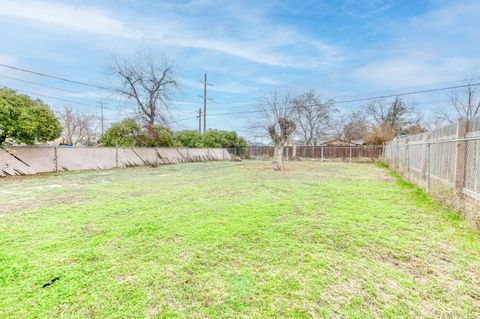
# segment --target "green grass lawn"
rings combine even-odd
[[[421,191],[393,177],[383,168],[370,164],[302,162],[288,163],[286,172],[271,172],[269,162],[220,162],[183,164],[157,167],[64,173],[55,175],[0,180],[0,318],[322,318],[480,318],[480,235],[464,225],[455,214],[429,200]],[[42,289],[42,285],[55,277],[61,278],[52,285]]]

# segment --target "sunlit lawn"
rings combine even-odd
[[[455,214],[430,201],[422,192],[390,176],[384,168],[370,164],[304,162],[288,163],[286,172],[271,172],[266,161],[181,164],[157,167],[78,172],[14,179],[0,179],[0,318],[270,318],[274,317],[311,318],[480,318],[480,236],[462,223]],[[41,285],[56,277],[61,278],[45,289]]]

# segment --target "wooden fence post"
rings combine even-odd
[[[119,165],[118,164],[119,160],[118,155],[118,146],[116,146],[115,149],[115,166],[117,169]]]
[[[456,136],[457,140],[456,147],[456,151],[455,174],[455,191],[458,195],[462,194],[464,184],[465,176],[466,146],[466,142],[465,138],[467,129],[467,123],[465,119],[460,119],[457,124],[457,131]]]
[[[399,142],[397,137],[395,144],[396,144],[395,159],[395,167],[397,171],[399,171],[400,165],[400,159]]]
[[[422,142],[421,159],[421,160],[420,181],[423,183],[427,181],[426,177],[427,175],[427,149],[428,137],[428,133],[424,133],[423,136]]]
[[[55,172],[58,172],[58,149],[56,145],[55,144],[54,150],[54,154],[55,168]]]
[[[430,193],[431,185],[431,165],[430,150],[431,146],[430,142],[427,142],[427,156],[426,165],[427,169],[426,176],[426,189],[427,193]]]
[[[409,155],[409,139],[407,136],[404,141],[405,145],[404,147],[405,149],[405,164],[407,173],[411,172],[410,171],[409,162],[410,162]]]

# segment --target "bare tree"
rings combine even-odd
[[[393,102],[389,103],[384,99],[380,99],[374,100],[364,106],[364,111],[370,119],[373,127],[390,127],[397,135],[401,132],[403,128],[419,122],[420,114],[416,110],[413,104],[406,104],[401,98],[397,97]]]
[[[313,89],[293,99],[293,103],[296,117],[296,121],[299,133],[305,145],[314,145],[319,141],[320,137],[324,131],[332,112],[334,109],[333,101],[322,102],[320,97]]]
[[[465,81],[466,87],[461,92],[455,91],[450,94],[450,106],[448,107],[438,106],[438,114],[435,118],[441,122],[447,122],[451,124],[455,123],[459,119],[469,120],[478,116],[480,116],[480,97],[478,93],[478,87],[474,85],[475,83],[475,78],[471,77]]]
[[[267,135],[270,137],[274,146],[273,169],[276,170],[284,170],[283,159],[283,154],[284,148],[290,137],[296,128],[295,117],[295,111],[293,105],[293,101],[289,94],[281,96],[275,91],[273,93],[267,94],[260,98],[257,107],[259,114],[259,119],[252,124],[253,128],[260,129]]]
[[[178,87],[177,79],[175,79],[172,65],[170,61],[165,58],[162,63],[157,64],[150,55],[141,55],[133,59],[121,59],[115,58],[112,68],[114,76],[119,80],[120,84],[118,91],[126,100],[133,101],[137,106],[140,117],[146,125],[152,126],[158,122],[164,125],[168,124],[171,97],[173,93]]]
[[[359,111],[353,111],[355,112],[346,113],[338,112],[333,116],[329,117],[328,126],[330,130],[330,135],[334,138],[346,143],[348,143],[354,140],[361,140],[365,139],[368,134],[369,130],[369,126],[365,118],[365,114]]]
[[[71,107],[65,106],[62,111],[58,112],[58,116],[63,129],[61,138],[61,142],[65,144],[78,145],[76,144],[93,145],[96,141],[96,137],[95,116],[86,112],[74,111]]]

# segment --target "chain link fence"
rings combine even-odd
[[[421,134],[396,138],[385,146],[384,159],[389,166],[397,171],[405,178],[424,189],[434,197],[438,198],[469,216],[478,226],[480,221],[480,117],[467,121],[461,120],[454,124]]]

